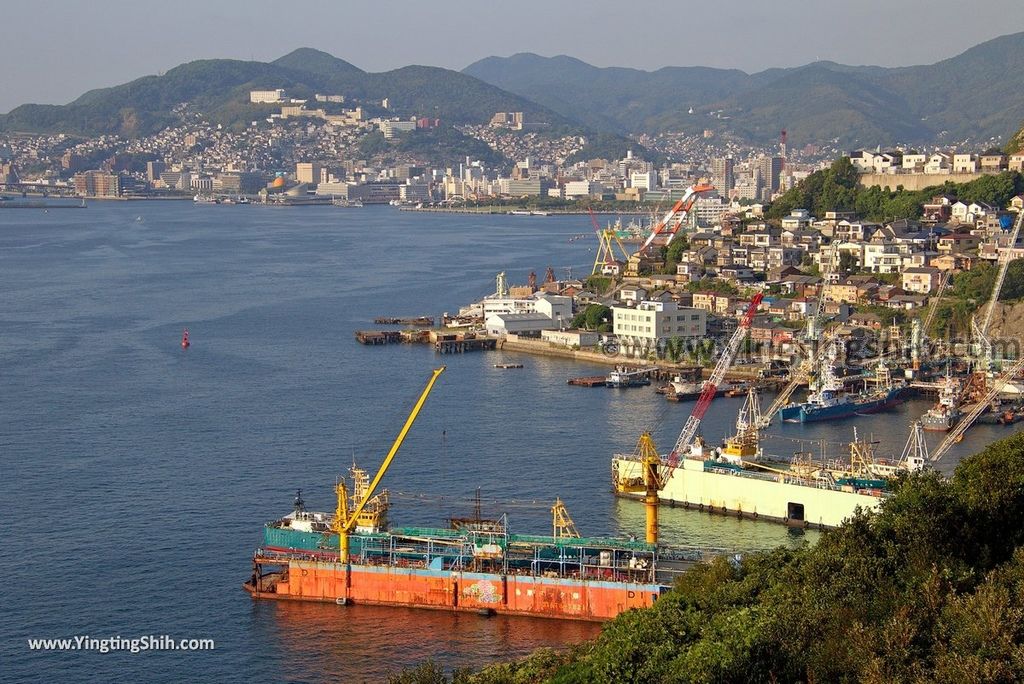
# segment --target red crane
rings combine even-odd
[[[705,414],[716,394],[718,386],[724,378],[726,372],[733,362],[745,337],[763,297],[762,293],[757,293],[750,302],[738,327],[729,341],[709,378],[704,384],[702,391],[692,412],[683,428],[669,457],[669,463],[674,466],[689,447]]]

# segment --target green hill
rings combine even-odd
[[[701,131],[705,129],[730,131],[753,142],[772,143],[782,128],[788,130],[793,144],[837,142],[846,147],[897,143],[952,144],[969,139],[979,146],[1010,135],[1024,118],[1024,32],[989,40],[954,57],[934,64],[900,68],[849,66],[824,61],[792,69],[772,69],[754,74],[714,68],[667,68],[652,72],[633,69],[598,68],[565,56],[546,58],[530,54],[486,58],[468,66],[463,72],[530,99],[568,117],[604,130],[622,132]]]
[[[285,88],[291,96],[310,98],[316,92],[344,94],[350,101],[367,103],[370,112],[380,111],[379,104],[385,98],[390,99],[390,111],[399,116],[417,115],[438,118],[449,124],[486,123],[495,111],[523,111],[529,120],[573,127],[573,122],[542,106],[461,73],[435,67],[411,66],[383,73],[367,73],[345,61],[314,49],[302,48],[270,63],[218,59],[194,61],[177,67],[159,76],[147,76],[122,85],[89,91],[68,105],[21,105],[0,118],[0,130],[23,132],[63,132],[94,136],[111,132],[138,137],[158,131],[173,120],[169,110],[183,102],[190,102],[215,122],[231,126],[264,116],[272,107],[249,104],[248,91],[254,89]]]

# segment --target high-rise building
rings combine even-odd
[[[712,183],[722,197],[728,197],[730,192],[734,186],[734,160],[730,157],[714,158],[711,163]]]
[[[301,162],[296,164],[296,179],[299,183],[314,184],[321,182],[321,173],[322,169],[321,164],[314,162]]]
[[[160,174],[165,171],[166,167],[164,163],[159,161],[147,161],[147,180],[151,183],[160,178]]]
[[[757,167],[760,172],[762,183],[765,191],[769,193],[774,193],[780,190],[784,159],[780,156],[773,157],[763,157],[757,160]]]

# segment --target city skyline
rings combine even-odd
[[[745,2],[719,7],[678,8],[665,2],[632,2],[627,13],[621,6],[601,0],[585,5],[552,5],[526,0],[513,8],[480,6],[460,1],[446,4],[443,13],[431,6],[410,6],[393,13],[376,6],[307,3],[300,12],[287,9],[280,3],[227,1],[214,6],[188,1],[170,6],[146,3],[123,6],[102,16],[86,5],[66,5],[60,8],[23,5],[7,8],[0,36],[8,55],[23,55],[15,69],[8,68],[0,94],[0,113],[26,103],[65,104],[91,89],[112,86],[201,58],[228,58],[270,61],[299,47],[319,48],[374,73],[417,63],[459,70],[480,59],[529,51],[546,56],[566,54],[599,67],[616,66],[653,70],[667,66],[703,66],[758,71],[825,60],[854,65],[903,66],[932,63],[956,55],[983,41],[1024,29],[1024,6],[1007,0],[991,0],[971,7],[973,21],[953,26],[950,20],[963,4],[949,0],[892,6],[880,0],[868,0],[840,6],[825,2],[807,8],[794,0],[783,0],[770,6]]]

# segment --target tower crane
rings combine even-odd
[[[985,309],[985,316],[979,326],[973,318],[971,324],[978,342],[978,353],[983,359],[984,368],[982,370],[988,375],[992,370],[992,342],[988,336],[988,327],[992,322],[992,314],[999,299],[999,294],[1002,290],[1002,285],[1007,279],[1007,271],[1009,271],[1014,249],[1017,245],[1017,240],[1021,230],[1021,223],[1024,219],[1024,211],[1017,213],[1017,219],[1014,223],[1014,229],[1010,237],[1010,243],[1007,247],[1006,251],[999,254],[999,269],[995,276],[995,283],[992,287],[992,293],[988,300],[988,305]]]
[[[994,380],[986,393],[969,413],[967,413],[947,435],[941,444],[931,453],[930,461],[937,461],[956,443],[958,443],[977,418],[986,410],[1001,390],[1003,386],[1024,369],[1024,357],[1021,357],[1007,370]]]
[[[940,278],[939,284],[935,293],[931,298],[930,306],[923,323],[918,319],[914,319],[912,324],[911,343],[910,349],[912,361],[912,371],[920,371],[921,355],[921,349],[928,336],[938,310],[942,297],[950,279],[948,272],[943,272]]]
[[[669,457],[670,464],[677,464],[679,456],[685,454],[696,434],[703,417],[716,394],[718,385],[723,381],[726,372],[732,364],[747,333],[763,296],[762,293],[757,293],[748,306],[740,323],[719,359],[710,377],[704,384],[702,391],[692,412],[684,426]]]
[[[361,514],[374,495],[376,489],[386,473],[427,399],[437,379],[446,370],[443,366],[432,371],[432,375],[413,408],[371,483],[365,487],[363,497],[354,510],[349,511],[344,499],[345,493],[344,487],[339,486],[337,492],[339,499],[335,519],[332,526],[339,536],[339,561],[347,564],[349,560],[349,536],[355,529]]]

